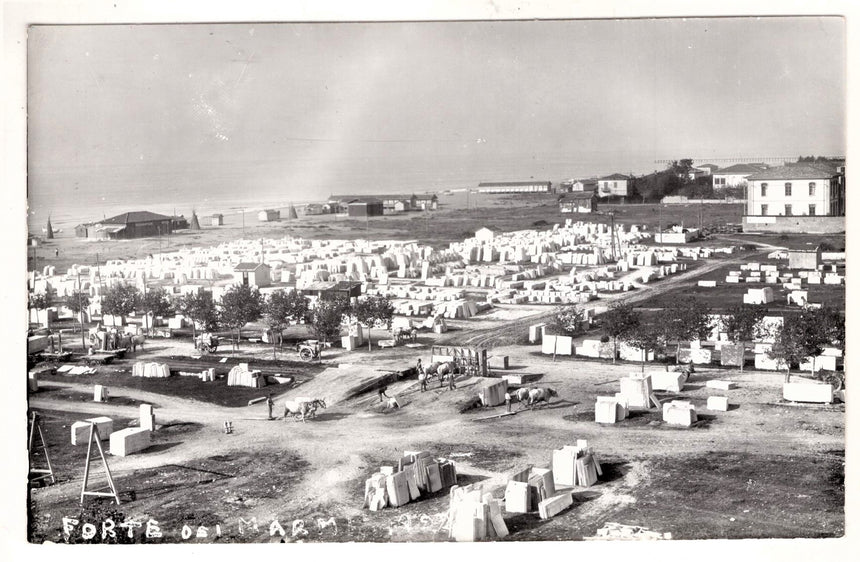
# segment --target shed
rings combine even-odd
[[[234,275],[237,281],[241,282],[241,284],[257,287],[265,287],[271,285],[271,267],[264,263],[240,262],[234,269]]]
[[[258,220],[262,222],[267,222],[280,220],[280,211],[270,209],[261,210],[258,214]]]
[[[431,194],[427,195],[418,195],[415,199],[415,203],[416,207],[422,210],[437,210],[438,206],[438,196],[435,194]]]
[[[383,203],[381,200],[368,198],[369,199],[350,201],[347,205],[348,215],[351,217],[362,217],[383,216]]]
[[[224,224],[223,219],[223,214],[213,214],[210,218],[210,225],[213,226],[221,226]]]
[[[591,213],[596,211],[597,205],[596,197],[594,191],[583,191],[581,192],[572,192],[565,194],[559,198],[559,208],[561,213]]]

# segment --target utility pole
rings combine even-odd
[[[80,278],[80,271],[78,270],[77,274],[78,296],[79,315],[80,319],[81,328],[82,348],[82,353],[85,353],[86,349],[86,344],[84,334],[83,314],[82,303],[82,296],[81,292],[82,290]]]
[[[242,208],[242,237],[244,240],[245,232],[245,208]]]
[[[612,260],[616,262],[616,256],[615,245],[616,241],[615,236],[616,236],[615,231],[615,211],[610,212],[611,230],[611,244]]]

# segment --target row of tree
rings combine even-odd
[[[324,341],[329,341],[338,337],[344,322],[357,322],[372,328],[379,325],[389,330],[394,308],[388,298],[381,296],[366,297],[353,303],[346,298],[319,299],[312,309],[309,298],[296,291],[277,290],[264,297],[255,286],[238,285],[230,286],[216,303],[211,292],[203,290],[181,296],[174,301],[162,287],[149,289],[142,293],[135,285],[117,284],[105,289],[101,299],[101,313],[116,316],[127,316],[133,313],[145,314],[145,329],[149,329],[148,316],[167,316],[178,313],[192,321],[192,335],[196,337],[196,326],[211,331],[221,328],[235,332],[235,346],[241,338],[241,331],[247,324],[262,320],[270,332],[273,345],[283,343],[281,334],[290,324],[307,323],[316,337]],[[76,316],[90,305],[88,293],[76,292],[67,297],[64,303]],[[30,307],[37,310],[44,309],[51,305],[53,298],[48,292],[31,294]]]
[[[781,326],[772,333],[762,321],[769,311],[765,306],[740,304],[729,308],[721,315],[719,325],[715,325],[711,309],[700,300],[690,297],[677,299],[657,314],[645,315],[630,304],[615,303],[599,318],[602,333],[613,342],[613,362],[618,353],[618,342],[625,342],[643,351],[646,357],[649,352],[660,352],[674,344],[677,363],[682,342],[706,339],[715,327],[724,332],[732,343],[746,345],[759,338],[771,336],[774,340],[769,356],[784,363],[788,372],[786,376],[789,381],[791,367],[799,364],[809,357],[818,357],[828,345],[844,349],[845,337],[845,318],[840,311],[832,307],[808,308],[786,318]],[[569,335],[576,335],[583,332],[582,312],[574,304],[556,309],[555,325],[559,332]]]

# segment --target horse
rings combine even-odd
[[[298,419],[295,420],[305,422],[308,417],[315,417],[316,409],[320,406],[324,408],[326,407],[325,401],[321,399],[299,398],[295,398],[297,399],[284,401],[284,421],[290,416]]]
[[[557,397],[558,395],[556,391],[550,388],[534,388],[529,390],[528,401],[528,406],[533,407],[539,402],[544,402],[544,405],[548,404],[551,397]]]
[[[325,409],[327,406],[324,399],[317,398],[311,401],[309,405],[309,414],[311,418],[315,418],[317,409],[321,407]]]
[[[445,375],[449,374],[453,375],[455,368],[454,362],[447,361],[449,362],[434,362],[429,364],[425,370],[425,373],[428,381],[435,377],[438,377],[440,382],[440,388],[443,384]]]
[[[528,400],[529,394],[529,388],[519,388],[515,393],[516,400],[521,404],[520,408],[523,408],[526,404]]]

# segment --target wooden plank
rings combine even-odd
[[[471,421],[482,421],[492,419],[502,418],[502,417],[515,415],[519,412],[515,411],[510,412],[503,412],[505,413],[495,415],[478,418],[475,418]]]

